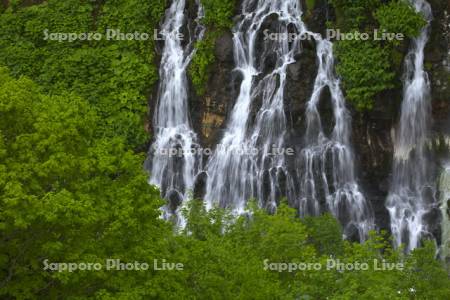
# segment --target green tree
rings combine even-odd
[[[118,30],[123,33],[144,32],[152,34],[163,14],[166,0],[144,1],[139,0],[123,1],[103,1],[49,0],[37,5],[15,7],[11,5],[0,15],[0,65],[8,66],[14,76],[26,75],[40,85],[49,94],[60,94],[66,92],[72,92],[87,100],[101,117],[97,133],[99,137],[125,136],[127,145],[131,148],[141,149],[148,139],[148,135],[144,130],[144,120],[147,110],[147,98],[157,78],[157,67],[154,63],[155,53],[153,39],[143,40],[106,40],[106,32],[108,28]],[[66,41],[50,40],[50,33],[89,33],[89,32],[102,34],[102,39]]]
[[[157,190],[146,183],[147,176],[142,169],[143,158],[127,150],[123,138],[96,139],[99,117],[86,101],[72,94],[50,96],[43,94],[35,84],[26,78],[12,79],[3,67],[0,71],[0,170],[0,274],[0,294],[5,297],[12,296],[18,299],[53,298],[78,295],[87,297],[97,291],[96,286],[118,290],[134,281],[120,280],[120,275],[98,272],[63,273],[43,271],[43,260],[47,258],[51,262],[96,262],[109,258],[117,257],[123,260],[137,260],[148,261],[150,257],[164,254],[163,248],[157,246],[164,243],[164,236],[170,233],[168,226],[159,219],[158,207],[162,204]]]

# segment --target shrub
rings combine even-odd
[[[388,4],[380,7],[374,14],[375,19],[377,20],[380,25],[381,29],[384,29],[389,32],[398,33],[402,33],[409,38],[413,38],[419,35],[421,29],[427,24],[423,17],[414,10],[414,8],[403,0],[397,0],[391,2]]]

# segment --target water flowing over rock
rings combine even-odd
[[[280,153],[285,145],[286,119],[284,108],[284,90],[288,65],[294,62],[294,55],[299,49],[300,44],[298,40],[291,43],[286,39],[270,39],[263,35],[268,20],[272,19],[271,25],[275,26],[278,33],[287,34],[290,26],[298,32],[305,32],[304,25],[301,21],[301,11],[297,1],[244,1],[242,5],[242,17],[235,27],[233,39],[236,69],[240,71],[243,77],[240,87],[240,92],[229,118],[223,137],[207,165],[207,172],[209,177],[205,199],[210,207],[215,204],[231,207],[237,212],[242,212],[248,199],[257,197],[260,205],[269,209],[274,209],[280,197],[280,177],[285,174],[286,162],[284,153]],[[293,181],[287,178],[288,191],[292,191]],[[252,119],[252,110],[256,110],[256,117]],[[251,107],[260,102],[260,108]]]
[[[334,21],[333,10],[326,1],[318,1],[312,11],[305,11],[304,1],[240,0],[240,13],[234,18],[235,28],[218,33],[214,49],[215,59],[204,95],[197,95],[186,75],[186,69],[195,53],[194,42],[203,36],[204,28],[197,22],[203,15],[202,8],[193,2],[174,0],[168,9],[161,30],[168,31],[167,39],[159,45],[162,50],[159,87],[154,110],[154,140],[146,167],[152,173],[150,182],[159,186],[168,203],[163,209],[164,217],[176,216],[179,225],[184,223],[178,212],[191,191],[194,198],[203,199],[209,208],[216,205],[231,208],[237,213],[243,213],[248,200],[255,198],[260,206],[273,213],[283,198],[303,216],[330,212],[343,224],[344,236],[353,240],[364,240],[370,228],[391,229],[397,244],[405,243],[409,251],[419,244],[421,237],[435,236],[439,243],[441,212],[437,204],[435,164],[447,150],[441,150],[449,125],[446,81],[448,60],[448,38],[445,5],[432,0],[433,13],[425,1],[411,1],[415,8],[429,17],[430,23],[412,43],[410,49],[402,47],[405,57],[403,100],[398,126],[394,129],[401,101],[386,101],[401,98],[402,88],[385,91],[377,96],[373,111],[361,112],[348,109],[334,67],[333,45],[308,29],[324,33],[327,21]],[[201,146],[213,148],[213,155],[209,157],[190,154]],[[180,41],[170,39],[177,31],[189,38]],[[436,148],[428,137],[435,136]],[[294,155],[287,154],[287,149],[294,149]],[[424,66],[430,75],[430,84]],[[277,33],[275,37],[266,33]]]
[[[160,187],[162,196],[168,199],[169,203],[163,209],[165,218],[176,215],[181,203],[186,199],[187,194],[193,187],[195,176],[201,168],[201,162],[198,151],[192,151],[199,148],[196,134],[192,129],[188,113],[187,84],[186,69],[195,53],[193,45],[195,40],[202,39],[204,32],[204,28],[198,22],[194,33],[187,42],[178,37],[186,24],[185,12],[186,0],[174,0],[166,12],[164,22],[161,28],[165,35],[164,45],[159,73],[160,79],[157,103],[153,123],[155,134],[155,139],[149,151],[149,156],[146,167],[151,171],[150,183]],[[198,2],[198,18],[203,17],[203,8]],[[178,222],[182,222],[182,218],[178,216]]]
[[[242,5],[242,17],[234,29],[234,54],[236,67],[242,74],[240,92],[230,116],[223,137],[207,165],[208,180],[205,198],[209,207],[216,205],[233,208],[237,213],[241,213],[249,199],[256,198],[261,206],[271,211],[275,210],[281,198],[286,197],[291,205],[297,207],[301,215],[316,215],[323,211],[330,211],[343,223],[345,234],[364,241],[369,229],[373,228],[373,216],[369,205],[360,191],[354,175],[353,153],[349,142],[350,128],[350,120],[338,81],[333,73],[334,63],[331,43],[308,31],[301,19],[302,12],[297,1],[244,1]],[[309,35],[316,44],[316,49],[319,66],[313,92],[306,114],[307,121],[306,148],[302,150],[299,158],[289,156],[287,152],[273,150],[286,148],[287,123],[284,104],[286,79],[292,68],[288,67],[296,62],[296,58],[303,48],[302,39]],[[336,120],[332,135],[328,139],[323,132],[317,106],[323,90],[328,87],[330,91],[334,116]],[[298,163],[298,172],[289,171],[288,165]],[[319,202],[320,196],[327,201],[322,208]],[[268,32],[274,32],[278,35],[272,37]],[[290,33],[295,33],[290,41],[288,37]]]
[[[429,24],[421,30],[420,36],[412,40],[412,45],[405,59],[404,92],[400,120],[396,134],[394,150],[393,177],[389,195],[387,199],[386,206],[389,212],[391,221],[391,228],[395,245],[405,244],[407,252],[419,246],[421,237],[430,235],[428,222],[425,217],[436,207],[435,191],[430,163],[427,153],[427,143],[429,135],[430,107],[430,85],[427,74],[424,70],[424,50],[429,34]],[[413,0],[412,3],[416,10],[422,13],[426,19],[430,22],[432,18],[431,6],[424,0]]]
[[[305,147],[301,152],[298,162],[297,175],[301,183],[299,193],[299,213],[317,215],[324,210],[323,206],[334,214],[342,224],[346,236],[363,240],[367,237],[368,231],[374,228],[374,219],[371,207],[360,190],[354,174],[354,157],[350,142],[351,129],[350,124],[350,116],[345,106],[345,101],[337,79],[333,72],[334,61],[331,42],[324,40],[318,40],[317,53],[319,68],[315,82],[312,96],[307,105],[306,112],[306,122]],[[324,132],[318,106],[322,94],[327,88],[330,93],[335,124],[329,138]],[[321,205],[320,199],[325,199],[326,203]]]

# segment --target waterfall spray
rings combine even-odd
[[[201,166],[200,152],[191,150],[199,148],[196,135],[192,129],[188,115],[187,86],[186,70],[195,52],[193,45],[194,41],[203,38],[204,29],[197,20],[197,26],[195,32],[188,43],[184,45],[178,34],[185,25],[185,0],[174,0],[166,12],[164,22],[161,29],[167,33],[164,44],[159,74],[160,80],[156,109],[153,122],[155,138],[149,152],[148,167],[151,175],[150,183],[159,187],[163,197],[170,199],[169,203],[163,208],[163,217],[167,218],[174,214],[176,215],[181,203],[186,199],[188,190],[192,189],[194,178]],[[198,9],[198,18],[203,17],[203,8],[197,1]]]
[[[301,213],[317,215],[321,212],[320,198],[326,199],[325,209],[331,211],[341,223],[346,237],[356,237],[362,241],[366,239],[369,231],[374,228],[374,218],[371,207],[360,190],[354,174],[354,156],[350,141],[351,128],[350,123],[350,116],[345,106],[345,101],[340,86],[340,82],[333,73],[334,63],[332,48],[332,43],[326,40],[317,40],[317,54],[319,65],[318,73],[315,82],[312,95],[307,105],[306,114],[307,124],[305,138],[306,147],[302,151],[299,159],[298,176],[301,180],[301,185],[299,201],[299,209]],[[321,118],[317,107],[322,93],[327,87],[330,92],[335,124],[331,136],[327,137],[323,131]]]
[[[263,0],[256,1],[248,0],[243,2],[241,20],[234,29],[234,56],[237,70],[243,75],[239,95],[229,118],[220,146],[209,161],[207,167],[208,177],[206,199],[208,207],[215,205],[231,207],[238,213],[243,212],[247,200],[254,197],[259,200],[259,205],[269,210],[274,210],[280,198],[284,196],[299,209],[301,215],[311,214],[315,215],[322,211],[319,206],[318,184],[323,187],[326,204],[323,210],[331,211],[343,224],[346,235],[355,233],[361,241],[366,237],[368,230],[373,228],[373,218],[371,210],[356,182],[354,173],[353,154],[349,141],[350,129],[350,121],[338,80],[333,73],[334,63],[331,43],[308,31],[301,19],[302,12],[298,1],[294,0],[277,1]],[[307,148],[303,150],[299,162],[300,173],[292,177],[287,168],[287,158],[285,154],[274,154],[270,152],[271,147],[283,148],[286,144],[287,123],[284,108],[284,94],[288,65],[295,62],[295,57],[301,50],[301,37],[313,36],[316,41],[319,69],[311,99],[306,113],[308,121],[306,139]],[[320,116],[316,108],[321,92],[326,86],[331,90],[333,109],[336,122],[332,136],[328,139],[322,131]],[[261,45],[261,36],[266,20],[276,18],[277,36],[289,36],[293,38],[268,39],[268,33]],[[252,120],[252,109],[260,99],[262,104]],[[300,188],[296,187],[295,177],[300,179]],[[327,173],[333,178],[328,184]],[[239,154],[235,149],[244,149]],[[290,34],[292,30],[296,31],[296,35]],[[326,170],[327,165],[331,167],[330,171]]]
[[[283,190],[293,191],[293,183],[287,172],[284,153],[273,153],[272,148],[282,149],[285,145],[286,121],[284,106],[284,90],[286,82],[287,66],[295,61],[294,56],[299,50],[300,42],[297,40],[291,43],[286,39],[265,39],[262,45],[257,43],[260,41],[264,23],[268,18],[276,16],[279,31],[287,34],[289,25],[299,32],[307,31],[301,19],[301,11],[297,0],[276,1],[266,0],[244,0],[242,7],[242,17],[234,29],[234,56],[237,69],[243,76],[238,97],[229,119],[220,147],[209,160],[207,167],[208,178],[206,200],[209,207],[215,204],[232,207],[238,213],[243,211],[247,200],[256,196],[260,205],[271,210],[275,209]],[[257,99],[261,100],[261,106],[257,112],[253,123],[251,109]],[[267,62],[271,54],[277,55],[268,71]],[[282,189],[282,185],[289,186]]]
[[[394,157],[392,185],[387,199],[386,206],[389,212],[391,221],[391,228],[394,239],[395,247],[405,243],[407,252],[419,246],[420,239],[424,234],[428,234],[427,224],[424,217],[436,203],[434,187],[432,180],[432,175],[427,157],[427,143],[429,127],[430,107],[429,97],[430,91],[430,86],[427,74],[424,70],[424,50],[429,34],[429,24],[421,30],[420,36],[412,40],[412,45],[405,60],[404,90],[400,121],[396,134],[396,139],[394,145]],[[425,0],[411,0],[412,4],[418,12],[422,14],[429,23],[432,18],[431,6]]]

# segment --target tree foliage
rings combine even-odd
[[[202,201],[191,200],[183,211],[187,222],[185,229],[175,235],[167,223],[158,218],[161,202],[155,189],[148,185],[140,168],[142,160],[125,148],[121,138],[98,139],[95,134],[99,117],[86,101],[73,94],[48,96],[27,78],[12,79],[3,68],[0,72],[0,208],[0,251],[1,297],[21,299],[297,299],[446,299],[450,292],[450,282],[444,269],[434,257],[435,245],[428,243],[407,256],[391,248],[388,240],[375,234],[364,244],[342,241],[342,231],[336,219],[329,215],[301,220],[296,211],[282,203],[275,214],[268,214],[253,202],[249,203],[246,214],[237,217],[222,208],[206,210]],[[43,261],[103,263],[107,258],[115,258],[125,262],[148,262],[151,268],[145,271],[120,271],[112,270],[63,272],[43,270]],[[322,269],[289,272],[267,268],[270,263],[319,263]],[[368,263],[370,269],[352,271],[326,270],[329,258],[346,263]],[[373,266],[374,259],[391,263],[404,262],[405,270],[376,271]],[[153,270],[153,259],[184,264],[181,271]]]
[[[156,239],[163,240],[164,232],[168,233],[167,226],[159,218],[158,208],[162,203],[157,190],[147,184],[146,175],[142,168],[143,158],[127,150],[123,138],[96,138],[100,118],[86,101],[71,93],[49,96],[41,93],[40,88],[26,78],[12,79],[3,67],[0,71],[0,156],[0,208],[0,279],[0,295],[22,299],[63,297],[67,293],[72,296],[79,294],[88,297],[90,285],[109,286],[107,274],[70,273],[66,274],[43,271],[42,260],[56,261],[97,261],[105,257],[144,258],[156,251],[153,244]]]
[[[105,35],[107,28],[118,29],[122,32],[146,32],[152,35],[164,11],[166,0],[146,1],[99,1],[49,0],[40,4],[26,7],[10,5],[0,16],[0,52],[0,65],[8,66],[14,76],[25,75],[31,78],[47,91],[53,94],[59,94],[67,91],[75,93],[88,101],[102,118],[101,129],[97,133],[102,136],[125,136],[129,145],[134,148],[145,144],[147,137],[142,126],[147,107],[147,96],[152,86],[157,81],[157,70],[154,60],[155,55],[153,39],[143,40],[94,40],[58,41],[45,39],[45,29],[50,33],[100,33]]]

